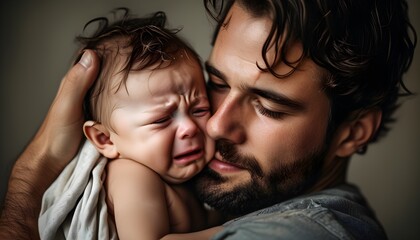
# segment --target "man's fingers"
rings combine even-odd
[[[71,68],[62,81],[57,95],[51,107],[52,117],[55,120],[61,122],[62,125],[66,126],[76,124],[82,124],[83,118],[83,101],[86,93],[96,79],[99,68],[99,61],[95,52],[91,50],[85,50],[85,51],[78,63],[77,63]]]
[[[85,50],[79,62],[74,65],[69,71],[64,78],[61,84],[58,95],[56,100],[62,100],[59,98],[63,98],[63,100],[72,101],[73,104],[82,104],[85,95],[87,91],[93,83],[97,76],[99,67],[99,61],[97,56],[94,51],[90,50]]]

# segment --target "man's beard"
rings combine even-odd
[[[238,153],[235,147],[232,143],[225,141],[217,141],[216,147],[225,161],[239,166],[247,170],[250,174],[250,181],[245,181],[229,190],[223,190],[220,186],[229,181],[228,177],[224,177],[207,166],[194,180],[196,192],[201,201],[224,213],[232,215],[241,215],[279,203],[302,193],[315,184],[320,174],[320,172],[327,152],[326,143],[319,149],[313,151],[300,159],[294,159],[290,164],[284,164],[280,158],[269,159],[266,161],[276,161],[278,164],[267,173],[263,172],[254,156],[244,156]]]

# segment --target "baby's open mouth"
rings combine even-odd
[[[175,160],[180,160],[184,158],[196,155],[201,154],[202,150],[201,149],[197,149],[195,150],[181,154],[174,157]]]

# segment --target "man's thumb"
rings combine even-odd
[[[69,97],[74,100],[78,103],[81,103],[86,93],[93,83],[97,77],[99,66],[99,60],[95,52],[91,50],[85,50],[79,61],[71,68],[64,78],[61,84],[60,89],[61,94]]]

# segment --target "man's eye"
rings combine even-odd
[[[261,104],[257,103],[255,106],[260,114],[267,117],[275,119],[282,119],[280,118],[284,117],[285,113],[282,112],[272,111],[262,106]]]
[[[210,79],[207,82],[207,87],[212,90],[224,90],[229,88],[230,87],[226,84],[217,83]]]

